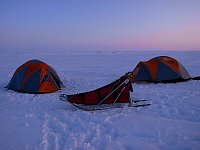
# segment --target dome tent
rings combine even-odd
[[[135,68],[132,72],[132,82],[144,82],[163,83],[169,83],[180,82],[185,81],[191,79],[191,78],[188,72],[184,67],[183,65],[173,58],[166,56],[161,56],[150,59],[149,61],[139,62]]]
[[[50,66],[43,62],[39,60],[34,59],[27,62],[20,66],[15,72],[7,87],[9,89],[20,92],[31,93],[50,93],[55,92],[65,86],[63,84],[62,82],[54,69]]]

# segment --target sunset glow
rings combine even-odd
[[[191,50],[195,51],[200,50],[200,1],[196,0],[177,0],[161,1],[157,0],[145,1],[97,1],[78,1],[74,2],[70,1],[19,1],[21,2],[1,0],[0,3],[0,50],[16,50],[20,49],[35,50],[59,50],[57,49],[68,50]]]

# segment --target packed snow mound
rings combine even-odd
[[[101,53],[67,53],[61,54],[55,53],[33,54],[25,53],[21,54],[7,53],[0,55],[0,66],[1,70],[0,87],[0,143],[1,149],[42,149],[46,150],[75,149],[133,149],[141,150],[152,149],[170,149],[174,150],[181,149],[191,149],[198,150],[200,146],[200,81],[191,81],[174,84],[133,84],[133,92],[131,95],[133,99],[146,99],[151,101],[152,105],[147,107],[133,108],[123,108],[100,111],[95,111],[89,112],[80,110],[67,103],[60,101],[58,96],[62,93],[69,94],[74,94],[78,92],[84,92],[98,88],[115,80],[126,72],[131,71],[140,60],[146,60],[159,55],[166,55],[174,57],[181,62],[192,76],[200,75],[200,52],[157,52]],[[46,62],[50,65],[55,68],[58,74],[66,87],[62,91],[50,94],[38,94],[40,95],[18,93],[4,88],[8,83],[17,67],[28,60],[35,58]]]

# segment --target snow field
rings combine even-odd
[[[65,102],[59,101],[59,95],[62,93],[71,94],[95,89],[113,81],[125,73],[132,70],[140,60],[147,60],[150,58],[161,55],[168,55],[177,59],[184,65],[191,75],[200,75],[200,65],[200,52],[134,52],[126,53],[119,52],[115,53],[65,53],[61,54],[57,53],[45,53],[41,54],[35,53],[24,53],[20,55],[9,53],[0,54],[0,66],[1,70],[0,87],[0,147],[3,149],[14,149],[18,150],[27,149],[51,150],[72,149],[88,149],[98,149],[102,150],[107,149],[119,149],[124,150],[135,149],[139,150],[154,149],[164,149],[168,150],[187,149],[191,149],[198,150],[200,146],[200,81],[192,81],[174,84],[133,84],[133,88],[134,92],[131,94],[133,99],[148,99],[152,104],[151,106],[138,108],[121,108],[102,111],[95,111],[89,112],[80,110]],[[4,88],[8,83],[17,67],[28,60],[35,58],[39,59],[49,64],[56,70],[66,87],[60,91],[50,94],[42,94],[40,95],[17,93],[13,91],[8,91]]]

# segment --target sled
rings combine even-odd
[[[108,109],[115,108],[122,108],[126,106],[131,107],[149,106],[151,104],[140,104],[138,103],[143,101],[141,101],[135,102],[130,99],[130,92],[132,92],[132,86],[130,81],[131,77],[130,78],[131,74],[126,74],[115,81],[98,89],[83,93],[74,94],[74,95],[61,94],[60,96],[60,100],[67,102],[80,109],[87,110],[87,111],[96,110]]]
[[[73,105],[75,107],[79,109],[81,109],[87,111],[103,110],[111,109],[116,108],[134,107],[142,107],[151,105],[150,103],[140,103],[143,102],[145,101],[146,102],[146,100],[139,100],[133,101],[130,103],[121,103],[109,104],[93,105],[78,104],[70,102],[71,101],[67,100],[67,95],[63,94],[62,95],[61,93],[60,98],[62,101],[66,101]]]

